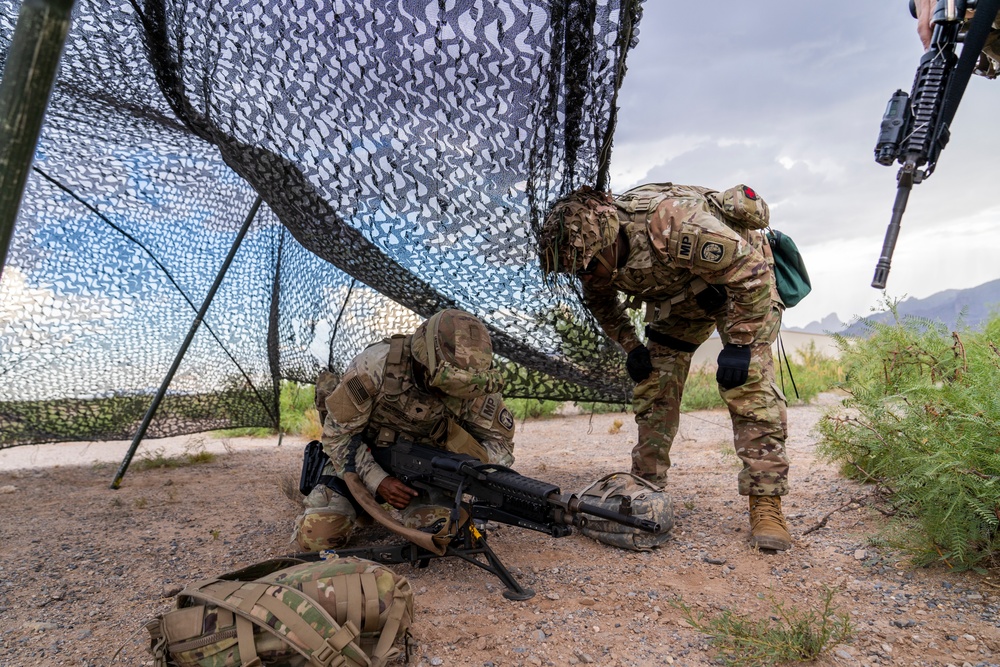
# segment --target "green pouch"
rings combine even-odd
[[[789,236],[772,229],[767,232],[767,240],[771,248],[774,259],[777,288],[779,296],[786,307],[792,307],[799,303],[811,290],[811,282],[802,257],[795,244]]]

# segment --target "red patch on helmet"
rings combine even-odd
[[[758,197],[755,191],[751,188],[747,186],[743,186],[743,192],[745,196],[752,200],[757,200]]]

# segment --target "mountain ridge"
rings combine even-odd
[[[957,329],[960,322],[965,328],[978,329],[995,313],[1000,312],[1000,278],[974,287],[963,289],[947,289],[921,299],[912,297],[899,302],[895,308],[901,317],[920,318],[943,323],[950,329]],[[847,323],[842,322],[836,312],[802,327],[788,327],[786,330],[817,334],[837,333],[853,336],[866,336],[868,331],[863,322],[891,323],[895,320],[891,311],[881,311]]]

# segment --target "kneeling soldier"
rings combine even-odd
[[[402,511],[404,526],[432,530],[446,522],[453,499],[420,497],[419,492],[388,474],[375,460],[369,448],[390,447],[400,438],[474,456],[485,462],[509,466],[513,463],[514,418],[501,397],[502,378],[493,365],[492,342],[483,322],[465,311],[449,309],[438,312],[419,326],[412,335],[398,334],[368,347],[352,360],[340,381],[324,400],[325,412],[322,444],[330,459],[321,478],[305,500],[305,512],[297,519],[293,539],[303,551],[344,548],[353,532],[360,509],[343,480],[353,436],[360,435],[367,447],[357,448],[354,464],[361,481],[374,496]],[[322,382],[317,382],[317,392],[322,392]]]

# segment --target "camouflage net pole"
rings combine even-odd
[[[73,0],[23,0],[14,36],[0,85],[0,275],[2,275],[20,204],[40,133],[42,122],[55,79],[69,26]]]
[[[258,196],[244,222],[203,303],[190,327],[189,331],[148,410],[110,486],[111,489],[118,489],[124,475],[162,400],[184,356],[200,326],[214,297],[228,270],[262,203],[262,198]],[[277,426],[277,416],[272,414],[274,418]]]

